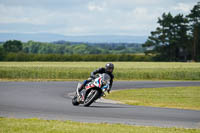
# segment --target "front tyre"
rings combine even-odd
[[[81,103],[77,102],[77,98],[78,98],[76,94],[72,99],[72,104],[75,106],[77,106]]]
[[[83,105],[86,107],[91,105],[99,96],[99,91],[97,90],[91,90],[86,97],[86,98]]]

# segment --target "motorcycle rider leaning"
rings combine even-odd
[[[82,85],[80,86],[79,91],[79,92],[83,91],[81,90],[84,89],[86,84],[92,81],[92,79],[95,79],[95,75],[97,74],[101,74],[105,73],[109,75],[111,79],[110,80],[110,87],[108,91],[109,94],[110,91],[113,83],[114,75],[112,73],[114,69],[114,64],[110,63],[108,63],[104,66],[106,67],[104,69],[103,67],[96,70],[92,72],[91,73],[90,78],[89,79],[84,81]]]

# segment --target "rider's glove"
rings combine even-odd
[[[95,79],[99,76],[97,75],[92,75],[90,77],[93,79]]]
[[[94,76],[96,75],[94,75],[89,76],[93,79],[97,78]]]

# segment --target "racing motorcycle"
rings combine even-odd
[[[74,106],[78,106],[79,104],[83,104],[83,106],[89,106],[98,99],[102,97],[103,96],[105,96],[105,92],[109,90],[110,88],[109,89],[110,80],[110,76],[108,74],[104,73],[105,74],[101,74],[97,75],[95,79],[94,79],[90,82],[86,84],[84,90],[83,88],[81,92],[79,92],[79,88],[81,85],[81,83],[78,83],[76,91],[76,93],[72,99],[72,103]]]

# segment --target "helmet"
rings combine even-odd
[[[114,64],[110,63],[107,63],[105,66],[106,72],[108,72],[112,73],[114,69]]]

